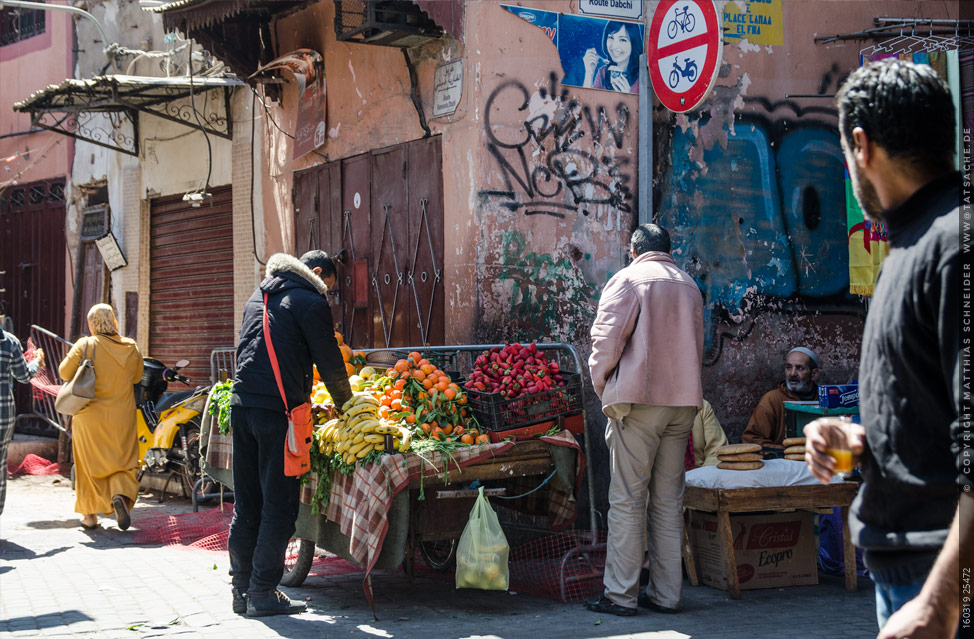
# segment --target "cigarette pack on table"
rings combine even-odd
[[[859,406],[859,397],[858,384],[851,384],[849,385],[819,385],[819,406],[823,408],[831,408]]]

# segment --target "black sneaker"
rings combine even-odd
[[[240,615],[246,614],[247,610],[247,594],[236,588],[232,588],[232,611],[237,614]]]
[[[618,616],[633,616],[637,614],[637,609],[621,606],[616,604],[603,594],[598,600],[587,601],[585,604],[586,609],[594,612],[610,614]]]
[[[307,607],[304,602],[292,602],[285,594],[278,590],[274,590],[266,595],[259,596],[251,595],[247,596],[246,613],[248,617],[259,617],[264,616],[298,614],[305,611]]]
[[[130,526],[131,522],[129,511],[125,497],[121,495],[115,495],[112,501],[116,517],[118,528],[123,531],[127,530]]]
[[[649,609],[662,614],[676,614],[680,612],[680,608],[670,608],[659,605],[651,601],[646,593],[644,591],[638,595],[637,602],[638,606]]]

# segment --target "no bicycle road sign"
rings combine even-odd
[[[719,19],[714,0],[662,0],[654,12],[647,39],[647,54],[651,82],[654,90],[661,103],[672,111],[681,113],[692,110],[701,104],[708,95],[715,82],[721,57],[722,43],[722,25]]]

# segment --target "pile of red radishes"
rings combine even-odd
[[[538,393],[566,385],[557,362],[547,360],[544,354],[538,350],[536,343],[525,346],[517,343],[507,345],[486,350],[476,358],[473,369],[468,380],[464,385],[465,389],[488,393],[499,393],[502,397],[509,398]]]

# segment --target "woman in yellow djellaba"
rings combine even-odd
[[[118,527],[125,531],[131,523],[129,511],[135,504],[139,487],[137,472],[139,464],[134,392],[134,384],[140,380],[143,372],[142,356],[134,340],[119,335],[117,318],[111,306],[106,304],[96,304],[88,311],[87,320],[91,337],[79,338],[60,365],[59,374],[65,380],[72,379],[81,363],[87,346],[87,357],[92,360],[96,378],[95,396],[72,420],[72,434],[76,476],[76,494],[75,511],[82,515],[81,525],[88,529],[97,527],[97,513],[109,515],[114,510]]]

